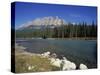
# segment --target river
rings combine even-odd
[[[33,53],[42,53],[48,51],[50,51],[52,53],[56,53],[60,59],[62,56],[64,56],[69,60],[76,63],[78,65],[81,63],[85,64],[89,67],[87,68],[96,68],[97,66],[97,41],[95,40],[77,40],[61,39],[37,39],[33,38],[35,39],[16,39],[16,43],[17,43],[22,46],[26,48],[25,51]]]

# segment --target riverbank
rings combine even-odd
[[[97,38],[95,37],[74,37],[70,38],[47,38],[45,39],[54,40],[58,40],[60,39],[65,40],[97,40]],[[40,37],[35,37],[37,38],[34,37],[32,38],[15,38],[18,39],[23,39],[27,40],[32,39],[44,39]]]
[[[52,54],[48,51],[41,54],[37,53],[31,53],[24,51],[25,47],[20,46],[17,44],[16,43],[15,52],[15,67],[16,73],[31,72],[41,72],[50,71],[54,71],[69,70],[84,69],[88,69],[86,65],[82,64],[79,65],[81,66],[77,66],[74,62],[69,61],[66,57],[63,56],[62,59],[60,59],[58,58],[56,53],[52,53]]]

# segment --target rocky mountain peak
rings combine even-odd
[[[48,17],[37,18],[32,21],[30,21],[20,26],[19,28],[28,27],[31,25],[32,26],[46,26],[50,25],[59,26],[65,24],[65,23],[64,19],[59,18],[61,17],[56,16],[52,17],[54,16],[46,16]]]

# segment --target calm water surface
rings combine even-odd
[[[32,52],[35,53],[42,53],[48,51],[53,52],[51,53],[56,53],[60,59],[63,55],[64,56],[69,60],[76,63],[78,66],[81,62],[82,63],[86,64],[89,68],[96,68],[97,66],[97,41],[95,40],[70,40],[64,39],[66,40],[58,39],[60,40],[54,39],[16,39],[16,43],[17,43],[22,46],[26,47],[26,48],[25,50],[32,53]]]

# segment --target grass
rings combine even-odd
[[[52,71],[56,71],[61,69],[57,67],[51,65],[50,60],[48,58],[44,58],[40,56],[36,55],[22,54],[19,53],[15,55],[15,69],[16,73],[20,73],[33,72],[39,72]],[[30,68],[31,66],[31,70]]]

